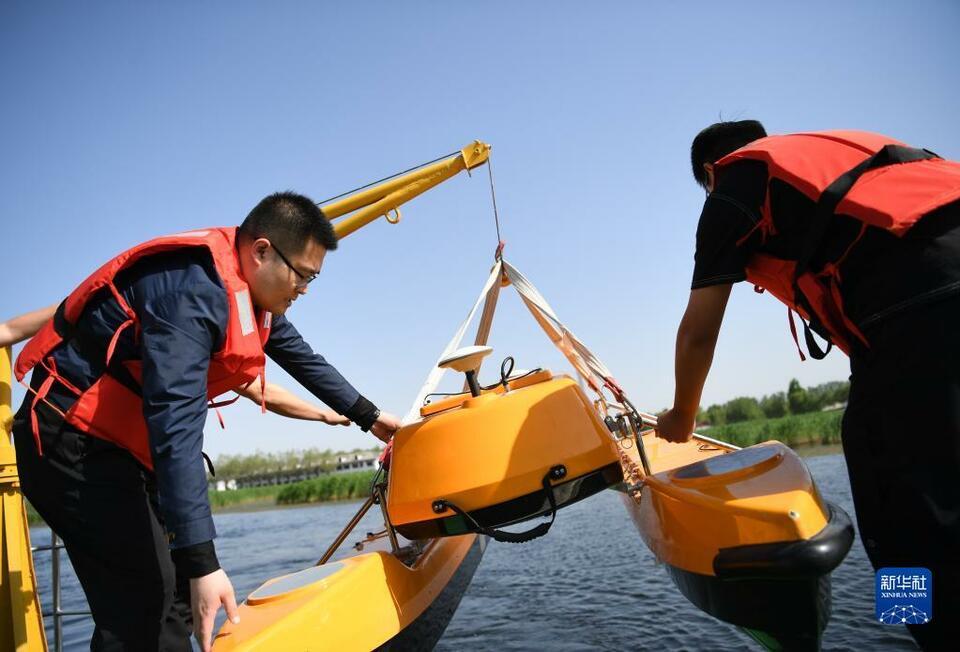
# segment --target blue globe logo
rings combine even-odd
[[[929,621],[929,617],[927,613],[918,609],[912,605],[896,605],[880,613],[879,622],[890,625],[903,624],[924,624]]]

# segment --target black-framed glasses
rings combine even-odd
[[[279,249],[276,245],[271,242],[271,245],[284,263],[295,273],[299,280],[295,285],[295,287],[301,289],[306,287],[317,278],[318,274],[314,273],[307,275],[300,272],[287,258]]]

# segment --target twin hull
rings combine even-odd
[[[842,561],[853,539],[852,525],[844,512],[822,500],[804,464],[794,452],[776,441],[741,449],[698,437],[682,445],[663,442],[649,432],[636,438],[614,438],[576,382],[541,371],[472,397],[462,394],[424,407],[421,420],[397,431],[386,497],[390,524],[407,540],[406,555],[391,553],[384,533],[366,541],[365,552],[266,582],[241,605],[241,625],[225,624],[216,641],[216,650],[291,649],[430,649],[440,637],[479,563],[487,538],[475,532],[527,520],[552,511],[548,491],[559,508],[615,484],[624,490],[623,501],[645,542],[689,601],[713,616],[742,627],[766,646],[816,649],[830,613],[829,572]],[[642,473],[637,442],[643,443],[651,474]]]

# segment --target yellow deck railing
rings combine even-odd
[[[0,650],[14,650],[18,652],[44,652],[47,647],[36,583],[25,507],[20,491],[15,452],[9,438],[13,419],[11,386],[12,382],[10,348],[2,348],[0,352],[0,423],[2,430],[0,437]]]

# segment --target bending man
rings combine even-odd
[[[164,649],[190,651],[190,624],[205,651],[209,649],[215,614],[222,604],[231,620],[237,616],[232,586],[217,560],[213,540],[216,535],[207,498],[206,470],[201,452],[208,399],[263,378],[264,353],[338,413],[385,440],[398,426],[397,418],[381,412],[306,344],[284,314],[320,271],[326,253],[338,244],[332,227],[311,199],[292,193],[275,193],[257,204],[240,227],[205,229],[147,241],[108,261],[76,288],[20,353],[14,370],[19,378],[32,369],[30,388],[13,426],[23,492],[51,528],[62,537],[97,624],[90,647],[95,650]]]
[[[701,132],[692,143],[693,177],[709,192],[698,224],[692,292],[676,338],[676,391],[673,408],[659,418],[658,435],[673,442],[689,440],[732,284],[746,279],[787,304],[791,323],[800,318],[809,353],[816,359],[825,355],[811,332],[815,331],[850,356],[852,389],[842,426],[842,440],[862,542],[874,567],[927,567],[933,572],[933,622],[907,627],[923,649],[949,649],[960,636],[960,506],[960,296],[960,165],[879,135],[862,132],[827,132],[769,137],[758,121],[716,123]]]

